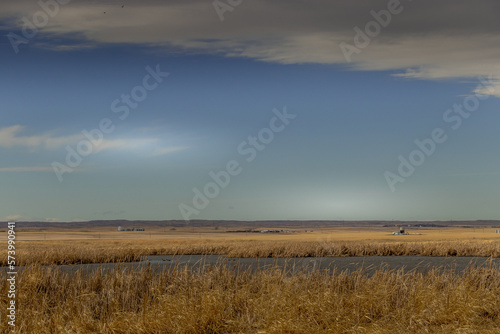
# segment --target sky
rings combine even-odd
[[[494,0],[346,1],[292,0],[194,0],[90,1],[76,0],[0,1],[0,220],[35,221],[214,219],[219,220],[463,220],[500,219],[500,63],[500,3]]]

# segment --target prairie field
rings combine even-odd
[[[318,271],[289,274],[283,268],[273,268],[255,272],[235,271],[222,264],[196,271],[180,266],[157,273],[146,267],[140,271],[117,270],[106,273],[100,270],[89,273],[80,272],[69,274],[53,266],[45,267],[35,266],[25,270],[18,277],[18,317],[15,333],[236,333],[498,333],[500,326],[500,272],[491,268],[471,269],[462,275],[435,270],[427,273],[379,270],[368,276],[363,271],[326,273]],[[5,311],[8,302],[5,297],[0,300],[0,307]],[[2,332],[7,332],[8,326],[4,320],[0,326]],[[3,297],[7,291],[7,284],[3,283]],[[7,282],[3,273],[1,282]]]
[[[196,268],[178,265],[158,271],[149,266],[136,270],[121,267],[120,263],[139,261],[146,255],[223,255],[248,258],[255,257],[400,256],[467,256],[500,257],[500,235],[490,228],[431,228],[409,229],[409,235],[392,235],[394,228],[352,228],[344,227],[296,231],[292,233],[239,233],[209,228],[185,228],[171,230],[159,229],[142,232],[130,232],[69,230],[16,231],[16,264],[25,267],[17,276],[17,317],[14,333],[419,333],[498,333],[500,328],[500,273],[497,267],[471,267],[462,273],[436,268],[426,272],[380,269],[368,273],[365,269],[340,271],[305,270],[294,272],[279,266],[256,270],[238,270],[224,263]],[[116,263],[115,270],[63,271],[59,264]],[[3,290],[0,307],[6,310],[8,288],[6,271],[0,271]],[[0,327],[2,334],[10,329],[6,321],[2,321]],[[2,266],[6,265],[7,253],[3,251]]]
[[[311,231],[300,230],[293,233],[236,233],[207,228],[196,228],[187,227],[171,230],[158,228],[143,232],[119,232],[101,228],[96,231],[68,230],[20,231],[17,235],[17,263],[21,265],[38,264],[42,265],[123,262],[139,261],[144,255],[175,255],[180,254],[203,255],[226,255],[232,257],[312,257],[335,256],[403,256],[408,255],[419,256],[467,256],[500,257],[500,236],[494,228],[429,228],[409,229],[409,235],[391,235],[395,228],[367,228],[345,227],[318,229]],[[2,265],[6,265],[6,241],[0,252]]]

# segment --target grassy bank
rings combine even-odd
[[[366,241],[358,240],[354,241],[294,240],[244,240],[222,239],[183,239],[179,240],[122,240],[108,241],[104,240],[78,241],[21,241],[17,243],[17,265],[43,264],[41,265],[60,264],[127,262],[139,261],[143,255],[172,255],[176,254],[199,255],[209,255],[220,254],[235,257],[306,257],[339,256],[467,256],[500,257],[500,242],[484,240],[430,241],[403,242],[399,241],[387,242],[374,240]],[[6,245],[0,253],[0,264],[5,265],[7,260]]]
[[[301,272],[290,275],[278,268],[254,272],[236,272],[221,264],[202,271],[194,272],[178,266],[158,274],[147,268],[139,272],[117,270],[107,273],[101,272],[68,274],[55,267],[33,267],[22,272],[18,278],[16,333],[274,333],[424,333],[449,333],[459,331],[465,333],[497,333],[500,326],[500,273],[492,269],[473,269],[461,275],[436,270],[424,273],[379,270],[370,277],[361,271],[352,273],[338,272],[331,275],[317,271],[311,273]],[[6,310],[8,284],[4,274],[0,279],[3,283],[0,305],[1,310]],[[5,320],[0,325],[1,332],[7,332],[8,326]]]

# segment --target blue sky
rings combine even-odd
[[[356,29],[375,20],[371,11],[388,13],[390,1],[334,1],[327,3],[316,1],[244,1],[224,13],[219,2],[185,1],[147,1],[57,2],[53,0],[46,11],[37,3],[0,2],[0,61],[2,65],[0,88],[2,95],[0,133],[0,220],[65,221],[103,219],[229,219],[253,220],[274,219],[419,219],[498,219],[500,190],[499,110],[500,102],[499,34],[496,19],[489,14],[499,7],[494,1],[480,1],[482,6],[470,6],[466,1],[448,2],[402,2],[388,24],[370,38],[369,46],[356,44]],[[209,174],[224,171],[232,160],[240,167],[222,187]],[[414,141],[428,142],[436,128],[447,138],[426,154]],[[122,120],[122,95],[140,96],[146,93]],[[31,38],[22,31],[27,22],[45,17]],[[408,164],[414,151],[411,176],[400,173],[401,156]],[[347,58],[340,45],[345,42],[360,51]],[[80,156],[71,167],[66,159],[69,148]],[[251,146],[249,137],[256,137],[255,156],[249,161]],[[98,141],[90,142],[83,132],[100,133]],[[110,130],[105,134],[99,126],[104,120]],[[81,154],[77,150],[91,147],[92,154]],[[12,45],[13,34],[25,42]],[[168,72],[157,79],[150,72]],[[461,107],[462,114],[454,111],[454,106]],[[276,116],[289,114],[285,121]],[[145,89],[144,82],[156,88]],[[272,130],[271,122],[281,130]]]

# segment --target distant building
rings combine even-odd
[[[280,230],[262,230],[259,232],[264,233],[280,233]],[[283,231],[282,229],[281,232]]]
[[[405,229],[404,227],[400,227],[400,228],[399,232],[394,232],[391,234],[396,235],[409,235],[409,234]]]
[[[118,228],[118,231],[134,231],[134,228],[122,228],[120,225]]]

